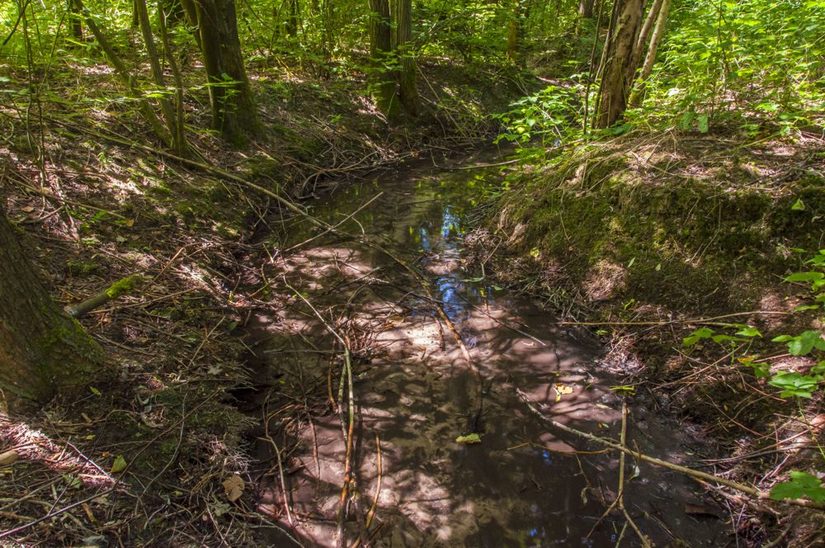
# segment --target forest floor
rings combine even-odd
[[[250,480],[255,465],[250,433],[260,434],[256,410],[245,409],[251,388],[281,379],[252,378],[256,352],[249,334],[260,312],[279,298],[257,263],[273,251],[265,236],[288,226],[290,213],[279,219],[273,197],[241,182],[250,181],[278,194],[309,205],[332,184],[355,180],[415,159],[453,156],[489,140],[497,129],[485,114],[502,108],[523,86],[494,72],[463,73],[453,65],[422,65],[425,115],[418,122],[391,130],[365,97],[363,80],[325,81],[309,75],[253,70],[267,132],[245,149],[228,148],[211,132],[192,132],[197,161],[181,161],[153,147],[104,66],[76,67],[83,77],[52,80],[37,101],[22,93],[0,112],[3,204],[58,302],[79,303],[124,277],[139,274],[143,280],[136,290],[81,319],[118,369],[118,381],[94,386],[80,402],[57,398],[34,417],[2,419],[0,432],[0,541],[47,545],[254,545],[290,520],[279,501],[263,501]],[[805,299],[801,287],[781,283],[780,277],[800,265],[793,248],[821,248],[823,144],[819,137],[758,142],[733,134],[704,136],[673,134],[632,136],[570,156],[569,163],[513,170],[491,226],[472,235],[475,264],[487,262],[502,284],[533,293],[574,323],[604,322],[590,326],[610,349],[608,360],[645,405],[704,425],[703,442],[719,444],[716,471],[766,487],[808,456],[804,451],[815,441],[821,398],[804,408],[804,429],[783,402],[727,363],[711,345],[687,353],[680,339],[701,323],[686,320],[760,310],[735,321],[757,325],[767,334],[811,324],[804,314],[776,320]],[[820,530],[809,515],[771,515],[727,494],[735,531],[755,547],[796,525],[795,538],[805,542]],[[206,127],[205,96],[186,106],[193,126]],[[787,361],[775,367],[803,367],[807,364]],[[760,390],[740,392],[738,382]],[[640,223],[639,212],[656,212]],[[800,198],[806,209],[792,207]]]
[[[7,82],[10,100],[0,111],[3,200],[8,217],[20,228],[20,238],[56,299],[66,305],[82,301],[135,274],[141,282],[129,293],[80,319],[116,367],[118,377],[90,387],[87,397],[72,402],[59,397],[31,418],[4,417],[0,423],[0,543],[63,545],[254,545],[258,529],[277,527],[276,516],[259,512],[253,489],[234,482],[248,475],[250,460],[248,435],[257,420],[240,410],[235,392],[251,385],[250,357],[254,354],[243,336],[257,306],[270,306],[268,288],[245,292],[241,280],[256,268],[245,261],[266,256],[259,238],[273,231],[272,211],[279,211],[276,196],[310,205],[331,183],[340,184],[420,158],[459,154],[491,139],[497,127],[486,115],[524,92],[523,85],[492,69],[461,70],[452,64],[422,64],[422,115],[413,123],[392,128],[370,102],[362,76],[326,80],[310,73],[262,66],[253,68],[265,131],[245,148],[228,148],[213,131],[191,131],[189,140],[196,155],[184,161],[155,147],[131,104],[122,102],[118,83],[107,67],[90,63],[67,72],[53,72],[32,97],[24,74]],[[192,127],[208,127],[205,89],[185,106]],[[195,70],[187,75],[194,90],[200,76]],[[243,181],[265,188],[263,193]]]

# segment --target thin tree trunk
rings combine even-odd
[[[201,0],[195,4],[202,52],[209,85],[209,93],[213,119],[213,127],[221,132],[227,140],[237,143],[243,142],[246,138],[258,132],[258,122],[256,109],[244,64],[237,27],[237,19],[234,0]]]
[[[147,52],[153,81],[160,89],[161,93],[165,93],[166,85],[157,48],[155,44],[147,7],[146,0],[134,0],[134,5]],[[172,149],[179,151],[182,147],[178,141],[179,133],[176,127],[176,113],[167,96],[161,96],[159,101],[172,142]],[[161,17],[164,17],[161,6]]]
[[[414,118],[418,113],[418,94],[416,84],[416,67],[414,57],[411,50],[412,23],[411,0],[395,0],[396,48],[399,57],[400,69],[398,74],[399,98],[406,113]]]
[[[578,13],[581,18],[585,18],[589,19],[593,18],[595,0],[580,0],[579,2]]]
[[[71,34],[74,40],[81,42],[84,40],[83,26],[82,21],[82,15],[73,1],[74,0],[68,0],[68,7],[70,22]]]
[[[594,120],[594,128],[606,128],[614,124],[623,114],[626,109],[628,100],[637,66],[633,62],[633,53],[642,22],[644,0],[616,0],[614,23],[606,40],[605,53],[602,58],[602,66],[599,71],[601,78]]]
[[[175,120],[173,128],[173,141],[175,150],[179,156],[186,157],[188,150],[188,146],[185,135],[184,90],[184,86],[182,74],[177,60],[174,54],[169,37],[167,21],[167,14],[164,9],[162,0],[159,0],[159,18],[160,32],[164,53],[172,73],[175,84]]]
[[[136,85],[133,77],[123,61],[113,48],[88,11],[80,0],[73,0],[78,10],[82,14],[88,28],[92,33],[106,56],[114,68],[117,76],[126,87],[129,94],[136,99],[142,116],[155,134],[159,138],[167,145],[171,145],[171,137],[164,125],[154,112],[150,104],[141,94]]]
[[[370,55],[373,67],[372,74],[372,85],[375,92],[375,97],[378,108],[388,116],[399,107],[396,98],[396,83],[393,75],[385,67],[392,54],[392,26],[390,12],[389,0],[370,0],[369,4],[372,13],[369,20],[370,42]]]
[[[657,19],[656,23],[639,77],[637,83],[631,96],[630,104],[634,107],[639,107],[644,99],[647,81],[651,74],[656,58],[657,51],[665,32],[670,5],[670,0],[663,0]]]
[[[513,2],[512,11],[508,22],[507,45],[507,56],[514,64],[521,65],[523,61],[522,51],[523,47],[524,23],[525,16],[523,0],[510,0]]]
[[[58,393],[70,397],[78,395],[90,381],[99,380],[103,371],[103,351],[83,330],[80,324],[66,316],[40,283],[16,237],[15,231],[0,210],[0,410],[4,407],[13,412],[24,410],[33,404],[46,402]]]
[[[636,41],[633,57],[633,64],[638,67],[644,54],[645,48],[647,45],[651,30],[652,30],[661,8],[663,0],[655,0],[649,11]]]

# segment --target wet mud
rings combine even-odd
[[[250,322],[255,348],[255,388],[242,394],[246,408],[263,419],[257,438],[259,512],[277,520],[284,532],[270,532],[263,541],[276,545],[351,546],[358,542],[373,546],[585,546],[642,545],[620,512],[601,517],[618,493],[618,456],[591,442],[553,430],[524,401],[555,421],[598,435],[618,439],[623,396],[611,388],[621,383],[601,365],[602,347],[587,331],[558,327],[554,317],[531,300],[509,293],[478,272],[463,271],[460,260],[466,215],[501,182],[496,170],[428,170],[369,181],[339,190],[313,209],[313,214],[355,236],[323,235],[298,219],[273,223],[268,284],[290,298],[258,313]],[[628,458],[624,502],[635,523],[657,545],[724,546],[729,536],[721,512],[694,481]],[[634,449],[678,463],[696,466],[696,445],[687,428],[631,400],[627,442]],[[347,500],[343,544],[337,537],[346,459],[346,429],[336,406],[342,368],[342,348],[329,328],[346,338],[353,350],[354,420],[352,461],[353,481]],[[405,268],[364,240],[379,244],[424,275],[429,291]],[[437,311],[437,305],[449,317],[472,358],[468,364],[450,326]],[[477,433],[481,443],[458,444],[457,437]]]

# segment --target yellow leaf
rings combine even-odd
[[[558,402],[560,401],[562,396],[564,395],[573,393],[573,388],[569,386],[562,384],[554,384],[554,389],[556,392],[556,396],[555,401]]]

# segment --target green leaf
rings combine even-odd
[[[806,207],[804,203],[801,199],[797,199],[791,207],[791,210],[796,211],[803,211],[807,208]]]
[[[795,356],[800,356],[809,354],[814,348],[821,349],[825,349],[825,340],[822,339],[819,331],[811,330],[804,332],[792,340],[788,342],[788,349],[791,354]]]
[[[689,347],[697,344],[700,340],[707,339],[711,338],[715,333],[712,329],[705,327],[697,329],[693,332],[687,337],[683,338],[683,346]]]
[[[456,438],[456,443],[467,445],[473,444],[477,444],[481,443],[481,439],[479,434],[475,433],[471,433],[466,435],[461,435]]]
[[[775,485],[771,490],[770,497],[775,500],[807,498],[816,502],[825,502],[825,488],[817,477],[805,472],[796,471],[792,471],[790,481]]]
[[[797,272],[790,275],[785,278],[784,281],[789,282],[811,282],[819,280],[825,278],[825,274],[818,272],[810,271],[808,272]]]
[[[747,326],[736,332],[736,336],[737,335],[744,337],[762,337],[761,332],[756,328],[751,326]]]
[[[784,398],[791,397],[796,397],[811,398],[813,392],[817,387],[819,380],[817,377],[785,372],[776,374],[769,382],[770,385],[782,389],[780,396]]]
[[[125,459],[122,455],[118,455],[115,459],[112,465],[111,470],[112,473],[115,474],[119,473],[125,470],[127,466],[127,463]]]

